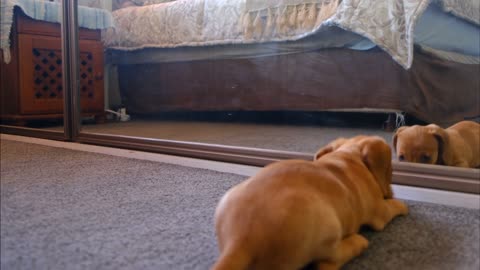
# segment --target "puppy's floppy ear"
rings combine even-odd
[[[324,155],[332,152],[339,148],[339,147],[347,141],[347,139],[343,138],[339,138],[331,142],[325,146],[319,149],[315,155],[314,156],[314,161],[317,160]]]
[[[328,145],[324,147],[317,151],[317,152],[314,156],[314,161],[319,159],[322,156],[329,153],[334,151],[334,150],[333,146],[329,145]]]
[[[395,152],[396,152],[397,138],[399,133],[408,128],[408,126],[403,126],[399,128],[398,128],[393,136],[392,140],[392,144]]]
[[[362,160],[369,170],[373,175],[377,182],[383,194],[384,198],[393,198],[393,192],[391,187],[392,177],[392,166],[391,155],[392,155],[390,146],[381,138],[375,138],[373,139],[366,140],[362,146]]]
[[[439,126],[434,124],[429,124],[431,125],[426,126],[428,133],[433,135],[437,141],[438,143],[438,155],[437,159],[436,164],[445,164],[445,158],[446,160],[445,154],[445,150],[448,145],[449,141],[448,136],[444,129]]]

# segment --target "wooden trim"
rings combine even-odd
[[[27,120],[36,120],[55,119],[61,119],[65,116],[62,114],[33,114],[27,115],[9,114],[5,114],[7,115],[2,115],[2,120],[6,121]],[[81,113],[82,117],[94,117],[100,114],[98,113]]]
[[[441,170],[441,175],[449,177],[460,177],[470,179],[477,179],[480,183],[480,169],[474,169],[455,167],[448,166],[430,165],[420,164],[416,163],[412,163],[400,162],[394,161],[394,170],[401,171],[408,173],[416,173],[421,172],[425,174],[438,174]]]
[[[270,150],[242,147],[236,147],[220,145],[190,142],[186,142],[169,140],[152,139],[126,136],[110,135],[91,133],[80,133],[76,141],[83,143],[87,143],[105,146],[122,148],[174,155],[236,163],[255,166],[264,166],[269,163],[283,159],[307,159],[308,155],[303,153]]]
[[[394,161],[393,164],[393,182],[396,184],[421,187],[452,191],[463,192],[467,193],[480,194],[480,169],[472,169],[451,167],[447,166],[429,165],[410,163],[402,163]]]
[[[7,134],[23,136],[39,138],[46,139],[61,141],[63,141],[67,140],[65,137],[64,132],[47,130],[43,130],[32,128],[21,127],[4,125],[0,125],[0,133]]]
[[[284,159],[298,159],[311,160],[313,155],[305,153],[267,150],[253,148],[239,147],[200,143],[174,141],[170,140],[147,139],[138,137],[118,136],[90,133],[80,133],[76,140],[79,142],[114,147],[160,153],[212,160],[237,163],[256,166],[264,166],[272,162]],[[400,163],[393,160],[393,183],[396,184],[451,191],[480,194],[480,170],[476,169],[467,169],[430,165]]]

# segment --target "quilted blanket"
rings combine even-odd
[[[429,5],[430,0],[385,0],[381,1],[369,0],[343,0],[330,22],[344,29],[360,34],[369,39],[387,52],[400,64],[405,68],[410,68],[413,60],[414,32],[415,23]]]
[[[138,7],[131,7],[118,10],[113,13],[116,28],[108,29],[103,37],[107,47],[123,50],[134,50],[144,48],[168,48],[184,46],[197,46],[231,44],[243,44],[297,40],[315,33],[322,27],[328,25],[335,25],[367,37],[391,55],[393,59],[407,69],[411,66],[413,58],[413,34],[415,22],[429,4],[431,0],[386,0],[382,1],[368,0],[282,0],[278,1],[268,0],[179,0],[168,3]]]
[[[480,25],[480,0],[432,0],[443,8],[447,12],[449,12],[457,16],[477,25]]]
[[[242,44],[277,41],[295,40],[313,33],[317,30],[326,19],[333,15],[338,4],[339,0],[321,0],[317,1],[295,0],[280,1],[282,5],[274,4],[270,6],[257,5],[248,0],[179,0],[162,4],[126,8],[115,11],[113,14],[117,28],[106,31],[105,40],[107,46],[118,49],[131,50],[149,47],[157,47],[164,48],[184,46],[197,46],[227,44]],[[247,11],[247,4],[252,8]],[[280,2],[278,1],[260,1],[264,2]]]

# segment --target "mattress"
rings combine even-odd
[[[447,12],[435,2],[429,5],[421,1],[416,1],[415,10],[411,7],[407,22],[411,29],[404,31],[404,36],[412,36],[411,40],[399,36],[394,32],[398,30],[396,24],[390,24],[389,29],[383,29],[377,33],[365,33],[361,28],[366,26],[357,27],[349,22],[357,17],[348,13],[348,4],[356,1],[343,1],[330,18],[307,27],[292,28],[284,34],[251,36],[234,27],[243,14],[239,11],[249,2],[244,0],[231,1],[227,6],[231,8],[229,20],[215,23],[215,27],[203,21],[214,20],[216,16],[225,12],[225,3],[219,0],[204,0],[186,1],[179,0],[174,2],[139,8],[135,7],[115,11],[113,15],[118,27],[106,32],[105,43],[111,50],[108,58],[111,63],[150,63],[215,59],[235,59],[297,53],[328,48],[344,48],[358,50],[367,50],[380,46],[405,68],[409,68],[413,59],[410,52],[414,45],[440,58],[466,64],[480,64],[480,29],[478,25]],[[208,12],[197,13],[194,18],[202,21],[202,27],[211,29],[207,32],[204,28],[196,30],[186,29],[187,25],[177,26],[173,29],[167,29],[171,23],[168,19],[190,11],[201,6],[210,8]],[[161,19],[162,27],[149,27],[145,26]],[[189,20],[190,28],[197,26],[196,21]],[[185,24],[184,22],[171,19],[177,24]],[[177,36],[175,31],[188,32]],[[376,10],[375,16],[382,16],[381,12]],[[221,25],[223,30],[211,30]],[[388,5],[383,7],[391,10],[395,8]],[[310,6],[304,5],[307,14]],[[175,36],[174,40],[165,38],[169,36]],[[166,18],[159,18],[159,13]]]
[[[337,26],[368,38],[390,54],[392,58],[405,68],[409,68],[413,60],[413,33],[415,22],[429,4],[430,0],[394,0],[386,1],[364,0],[291,0],[274,1],[248,0],[179,0],[171,2],[141,7],[131,7],[114,11],[114,16],[116,28],[106,31],[105,42],[107,47],[122,50],[135,50],[145,48],[166,48],[238,44],[257,44],[262,43],[295,41],[316,34],[322,27]]]
[[[146,48],[138,50],[121,50],[115,49],[107,51],[107,62],[114,64],[134,64],[157,63],[179,62],[205,60],[212,59],[235,59],[254,58],[278,55],[301,53],[315,50],[331,48],[341,48],[356,47],[355,50],[367,50],[376,46],[370,42],[363,44],[359,44],[366,39],[359,35],[334,26],[330,26],[323,28],[315,34],[297,41],[277,42],[271,42],[252,44],[235,44],[223,45],[201,46],[186,46],[174,48]]]

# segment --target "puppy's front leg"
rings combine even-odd
[[[468,168],[470,167],[468,162],[464,160],[461,160],[456,162],[452,164],[451,165],[451,166],[464,168]]]
[[[388,199],[383,201],[379,204],[377,209],[372,220],[368,225],[375,230],[379,231],[383,230],[386,225],[395,217],[399,215],[404,215],[408,214],[408,208],[405,203],[399,200],[395,199]]]

